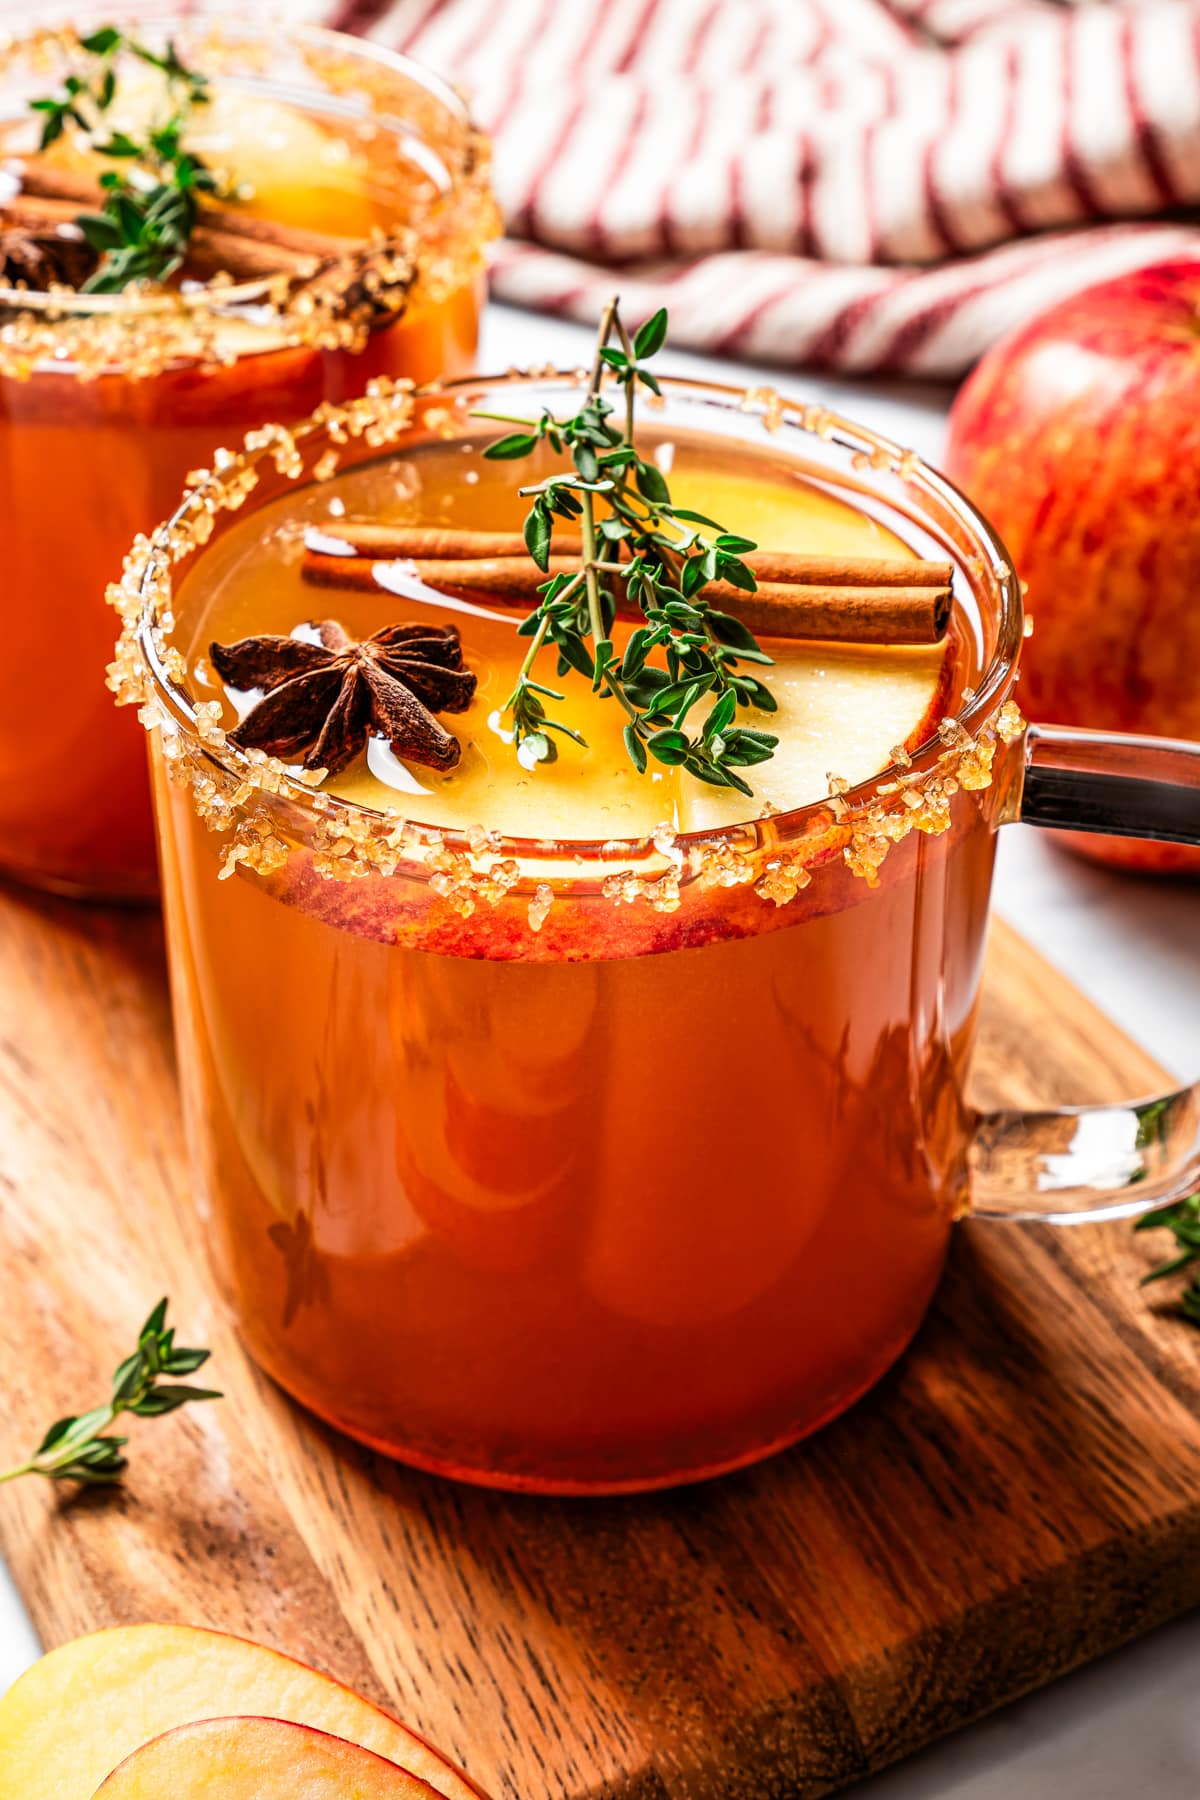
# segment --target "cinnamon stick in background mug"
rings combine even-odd
[[[0,664],[0,871],[34,885],[84,897],[153,898],[158,880],[144,750],[128,720],[114,716],[104,687],[112,630],[102,593],[135,533],[151,528],[189,473],[253,427],[359,393],[377,376],[428,379],[472,365],[481,299],[483,245],[497,228],[485,147],[459,99],[430,74],[380,48],[308,28],[175,20],[171,48],[162,32],[35,30],[0,47],[0,72],[10,104],[0,128],[0,456],[10,475],[0,492],[0,531],[5,547],[7,653]],[[29,670],[55,663],[54,707]],[[53,608],[28,602],[52,591]]]

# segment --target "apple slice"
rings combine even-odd
[[[205,105],[193,112],[185,138],[186,147],[213,168],[231,172],[241,189],[243,210],[285,224],[349,238],[366,237],[382,221],[368,187],[366,159],[352,137],[279,100],[216,82]],[[143,140],[163,110],[164,86],[159,72],[130,65],[120,69],[116,96],[104,122],[108,128]],[[90,150],[87,140],[68,135],[58,139],[46,155],[47,162],[94,179],[109,165]]]
[[[591,1102],[587,1078],[597,1027],[597,972],[551,965],[513,969],[507,964],[490,964],[485,976],[473,966],[466,980],[461,958],[432,957],[422,966],[415,981],[397,985],[391,1009],[393,1039],[414,1094],[397,1115],[397,1159],[409,1192],[423,1218],[429,1216],[422,1193],[441,1215],[448,1209],[460,1228],[449,1233],[468,1257],[476,1224],[489,1244],[488,1266],[523,1267],[543,1233],[538,1229],[527,1244],[519,1220],[531,1223],[540,1205],[577,1179]]]
[[[830,772],[855,785],[887,768],[898,745],[913,750],[932,734],[948,706],[955,661],[952,638],[929,648],[871,648],[833,644],[772,642],[768,647],[776,665],[762,673],[779,703],[776,714],[739,713],[738,723],[773,732],[780,740],[770,760],[742,772],[755,792],[753,802],[736,792],[689,781],[679,787],[680,830],[705,830],[758,816],[766,805],[787,811],[826,797]]]
[[[727,1042],[706,1031],[697,994],[698,974],[687,975],[675,964],[698,953],[641,958],[635,983],[621,981],[622,963],[607,998],[610,1031],[616,1043],[639,1043],[647,1017],[665,1045],[697,1042],[685,1073],[673,1069],[650,1082],[642,1058],[618,1056],[605,1074],[603,1114],[620,1128],[597,1131],[591,1202],[584,1216],[583,1274],[589,1292],[606,1311],[663,1332],[730,1321],[773,1289],[823,1221],[835,1170],[830,1134],[814,1134],[802,1145],[796,1141],[797,1082],[807,1067],[803,1052],[763,1059],[749,1043],[731,1055]],[[737,1007],[736,995],[763,995],[763,1005],[784,1017],[813,978],[803,953],[782,961],[772,933],[705,948],[704,995],[722,997],[714,1010]],[[796,1143],[798,1181],[754,1183],[752,1231],[739,1201],[697,1209],[696,1194],[744,1195],[753,1179],[753,1141]],[[753,1120],[752,1131],[696,1129],[695,1121]],[[670,1169],[670,1179],[630,1179],[631,1172]],[[685,1118],[694,1123],[687,1129],[669,1122]]]
[[[0,1795],[10,1800],[90,1800],[105,1777],[144,1743],[180,1726],[235,1713],[279,1718],[332,1734],[359,1745],[426,1782],[447,1800],[479,1800],[478,1790],[430,1746],[382,1710],[330,1678],[268,1648],[217,1632],[185,1626],[147,1624],[112,1628],[79,1638],[48,1653],[15,1683],[0,1702]]]
[[[436,1800],[434,1788],[374,1752],[310,1727],[270,1718],[234,1717],[206,1720],[177,1728],[140,1747],[106,1778],[96,1792],[95,1800],[222,1800]]]

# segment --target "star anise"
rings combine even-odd
[[[33,232],[15,227],[0,231],[0,285],[44,291],[53,286],[81,287],[96,266],[98,258],[82,239],[55,232]]]
[[[274,635],[252,636],[228,645],[211,644],[210,659],[221,680],[240,690],[262,689],[264,695],[228,735],[231,742],[285,759],[301,757],[306,768],[324,768],[333,776],[347,767],[374,733],[387,738],[399,758],[443,771],[455,767],[461,756],[460,742],[433,717],[434,712],[462,712],[471,703],[477,677],[464,667],[458,629],[453,626],[415,625],[386,627],[361,642],[352,638],[338,622],[326,619],[304,627],[317,638]]]

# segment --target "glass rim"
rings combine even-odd
[[[1012,694],[1024,632],[1023,596],[1015,567],[1000,537],[959,488],[917,455],[870,428],[813,402],[791,399],[761,384],[743,385],[690,376],[658,376],[664,393],[762,421],[777,445],[780,427],[823,440],[866,460],[868,485],[886,457],[887,469],[947,509],[985,561],[1000,600],[995,645],[975,686],[947,718],[969,742],[992,725]],[[314,826],[332,814],[379,826],[406,824],[452,849],[476,853],[473,837],[481,826],[489,835],[488,853],[527,864],[573,862],[613,866],[615,845],[626,863],[663,855],[653,833],[623,838],[526,838],[488,830],[485,820],[458,828],[410,818],[398,808],[373,807],[315,788],[294,765],[283,765],[279,783],[262,796],[268,808],[279,799],[308,816]],[[194,488],[188,488],[179,506],[148,540],[147,557],[136,582],[137,618],[127,630],[152,693],[208,764],[239,780],[252,779],[262,756],[225,742],[216,750],[199,729],[197,703],[182,681],[174,680],[157,637],[162,630],[154,588],[157,576],[172,569],[171,541],[188,524]],[[862,816],[883,793],[935,773],[953,751],[935,729],[902,766],[894,760],[864,780],[794,807],[771,810],[743,820],[676,833],[673,846],[684,851],[720,845],[766,844],[765,832],[786,844],[808,819]],[[408,390],[414,402],[517,387],[578,389],[589,377],[583,367],[535,366],[430,383]],[[221,465],[223,477],[271,459],[280,447],[277,434],[269,433]],[[283,435],[306,453],[335,445],[319,412]],[[378,449],[380,458],[399,453],[410,422]],[[317,485],[310,466],[296,481],[295,491]],[[954,559],[975,592],[977,583],[959,550]],[[392,383],[377,388],[391,394]]]
[[[237,306],[268,305],[283,271],[233,283],[218,276],[192,283],[184,290],[156,290],[137,287],[118,294],[84,294],[66,290],[44,291],[0,284],[0,310],[38,317],[48,325],[67,325],[130,316],[143,318],[200,316]],[[470,135],[477,132],[466,98],[432,68],[393,49],[325,26],[298,22],[281,26],[287,44],[314,49],[382,69],[423,89]],[[269,46],[279,35],[268,20],[241,19],[229,10],[178,15],[156,15],[137,21],[139,31],[181,35],[194,26],[215,34],[228,33],[231,46],[257,42]],[[65,25],[34,27],[28,32],[0,34],[0,77],[6,64],[48,40],[71,40],[76,28]],[[349,122],[369,119],[399,142],[413,137],[413,128],[400,118],[353,108],[344,113]],[[472,170],[447,167],[444,199],[466,186]],[[337,101],[332,89],[324,95],[315,86],[302,97],[308,101]],[[358,254],[352,240],[348,239],[347,256]],[[273,83],[269,71],[261,79],[268,86]]]

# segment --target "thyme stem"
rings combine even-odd
[[[471,413],[472,417],[490,421],[520,425],[527,429],[536,428],[537,421],[533,421],[518,415],[514,415],[483,409],[472,409]]]
[[[562,696],[532,679],[537,657],[550,642],[558,651],[558,673],[584,673],[601,698],[615,698],[626,715],[624,743],[635,768],[644,773],[650,759],[682,767],[702,781],[752,794],[739,770],[770,758],[778,740],[765,730],[735,722],[739,707],[774,712],[776,700],[752,667],[772,662],[740,620],[714,608],[702,590],[715,580],[752,592],[756,579],[742,557],[754,543],[709,519],[673,505],[666,478],[656,463],[640,456],[635,440],[637,386],[660,392],[647,363],[666,338],[666,313],[660,311],[629,336],[615,295],[603,307],[584,402],[574,418],[557,419],[547,410],[535,421],[481,410],[475,415],[522,427],[491,443],[484,454],[499,461],[527,457],[544,444],[560,456],[569,451],[571,466],[518,491],[533,501],[523,532],[530,555],[548,579],[539,587],[539,605],[518,628],[532,640],[505,708],[512,718],[514,743],[525,766],[556,760],[555,733],[583,742],[577,732],[548,714],[543,700]],[[609,632],[617,609],[609,578],[621,581],[644,615],[617,660]],[[580,533],[582,553],[578,572],[549,575],[554,525],[559,519]],[[624,390],[624,431],[616,430],[604,389],[610,379]],[[695,708],[703,705],[698,729],[685,729]]]
[[[599,395],[604,370],[603,351],[607,346],[612,333],[614,319],[617,314],[618,296],[612,295],[602,310],[597,330],[597,338],[589,384],[589,393],[593,398]]]
[[[504,711],[510,710],[513,706],[522,686],[528,678],[534,663],[545,642],[550,626],[549,616],[545,615],[540,621],[529,648],[518,673],[517,683],[505,704]]]
[[[607,638],[601,608],[595,531],[594,504],[590,492],[582,495],[582,511],[580,521],[582,540],[582,562],[593,641],[597,646]]]
[[[121,1479],[128,1465],[123,1452],[128,1439],[107,1434],[121,1413],[146,1418],[162,1416],[189,1403],[220,1399],[220,1392],[162,1380],[194,1373],[209,1359],[209,1350],[176,1346],[174,1330],[166,1326],[167,1299],[161,1301],[141,1328],[136,1349],[114,1371],[111,1399],[96,1408],[58,1420],[49,1429],[35,1452],[28,1459],[0,1474],[0,1484],[30,1475],[91,1485],[111,1485]]]
[[[622,351],[631,364],[636,361],[633,345],[617,309],[617,303],[614,296],[613,307],[613,322],[617,330]],[[625,384],[626,440],[632,444],[634,435],[635,407],[635,397],[634,384],[630,382]],[[627,487],[628,477],[628,470],[622,470],[620,479],[623,490]]]

